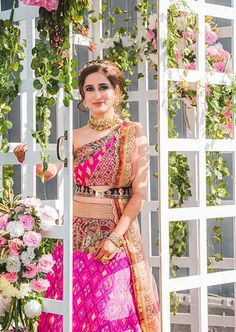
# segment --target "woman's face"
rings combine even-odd
[[[106,75],[100,72],[96,72],[88,75],[85,80],[83,89],[84,93],[84,100],[87,106],[92,113],[93,117],[99,119],[107,117],[112,117],[115,111],[114,108],[114,101],[116,96],[116,92],[114,88],[111,83],[106,76]]]

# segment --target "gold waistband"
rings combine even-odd
[[[94,203],[79,202],[75,200],[73,200],[73,216],[76,217],[94,218],[103,219],[114,219],[113,209],[112,205],[108,204],[97,204],[93,202]]]

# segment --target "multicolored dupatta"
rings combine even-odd
[[[141,327],[143,332],[160,332],[159,303],[155,282],[147,262],[145,258],[144,249],[142,244],[139,226],[137,219],[135,219],[129,227],[129,228],[125,234],[126,246],[125,248],[130,260],[131,270],[135,296],[136,307],[139,317]],[[123,122],[120,133],[120,162],[115,185],[118,187],[126,186],[130,184],[131,170],[131,164],[132,154],[135,148],[135,126],[129,122]],[[117,221],[120,218],[128,202],[128,199],[118,199],[114,199],[117,216]]]

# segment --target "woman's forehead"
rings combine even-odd
[[[94,72],[96,73],[92,73],[87,76],[84,83],[84,87],[86,85],[98,85],[102,83],[110,84],[110,82],[106,75],[104,73],[100,72]]]

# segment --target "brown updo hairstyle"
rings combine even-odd
[[[104,74],[110,82],[114,89],[118,87],[119,94],[118,98],[118,106],[117,104],[115,111],[117,112],[121,112],[120,107],[121,97],[124,91],[124,79],[122,71],[119,68],[115,63],[109,60],[92,60],[87,63],[84,67],[82,67],[79,73],[78,79],[79,91],[82,98],[82,99],[79,104],[81,104],[84,100],[85,94],[83,89],[86,77],[91,74],[93,73],[100,72]]]

